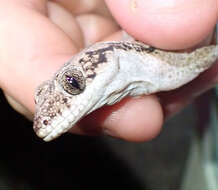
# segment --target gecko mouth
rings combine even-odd
[[[52,117],[51,116],[43,117],[40,116],[40,111],[36,116],[35,115],[33,128],[36,134],[45,141],[50,141],[58,137],[69,130],[69,129],[73,127],[75,123],[79,121],[84,115],[86,115],[88,105],[86,107],[81,104],[80,105],[78,100],[74,102],[78,102],[78,105],[71,106],[66,109],[61,110],[58,114],[57,112],[56,115]],[[86,104],[86,101],[85,100],[82,102]]]
[[[35,118],[34,120],[34,124],[33,128],[36,134],[45,141],[50,141],[58,137],[62,134],[69,130],[76,122],[74,115],[68,111],[68,115],[66,112],[65,115],[66,116],[59,116],[55,118],[53,118],[52,122],[50,119],[50,121],[44,118],[45,119],[40,118],[40,116]]]
[[[58,118],[53,120],[52,122],[45,119],[43,120],[42,121],[40,117],[36,117],[37,122],[34,122],[34,124],[33,128],[36,134],[45,141],[50,141],[58,137],[59,136],[67,130],[69,130],[65,128],[68,127],[70,122],[65,118],[62,118],[58,117]]]

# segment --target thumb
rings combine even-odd
[[[106,0],[106,2],[113,15],[116,19],[119,24],[129,33],[137,39],[155,47],[162,49],[167,49],[171,50],[180,49],[185,49],[193,47],[197,45],[203,41],[213,30],[214,26],[217,21],[218,15],[218,7],[217,0],[208,0],[202,3],[202,1],[190,0],[185,1],[183,0],[167,0],[163,1],[155,0],[140,0],[120,1]]]

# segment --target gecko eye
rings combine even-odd
[[[64,90],[70,94],[75,95],[80,94],[85,88],[85,79],[81,71],[80,71],[76,69],[72,69],[72,70],[65,71],[61,76],[59,80],[59,81],[61,85],[64,89]]]

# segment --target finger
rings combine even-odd
[[[71,40],[61,29],[57,27],[45,16],[38,12],[38,8],[34,9],[35,6],[31,8],[25,5],[11,2],[12,1],[8,1],[0,4],[0,17],[1,21],[0,32],[0,74],[0,84],[1,86],[7,94],[13,97],[32,112],[34,112],[34,105],[33,96],[36,86],[53,75],[53,74],[65,61],[69,59],[71,55],[77,51]],[[38,5],[42,7],[42,4]],[[3,15],[9,15],[6,17]]]
[[[89,115],[79,123],[80,128],[72,128],[73,133],[88,134],[95,134],[93,135],[104,133],[115,137],[124,139],[130,141],[145,141],[149,140],[153,138],[159,134],[161,127],[163,123],[163,118],[162,109],[156,97],[154,96],[148,96],[144,97],[131,98],[125,99],[113,106],[106,106],[94,112]]]
[[[48,4],[49,16],[52,20],[52,21],[66,32],[78,46],[80,50],[84,45],[85,47],[90,45],[98,41],[99,41],[115,32],[119,29],[118,25],[110,18],[95,13],[91,13],[98,7],[103,7],[103,5],[99,5],[97,6],[96,1],[91,1],[88,3],[84,4],[84,1],[54,1],[49,3]],[[80,7],[81,9],[85,9],[85,4],[88,9],[86,12],[82,11],[83,12],[77,15],[71,10],[78,9],[75,7]],[[76,33],[80,33],[80,36],[74,34]],[[77,19],[70,18],[68,17],[73,17]],[[73,26],[77,24],[77,27]]]
[[[105,38],[113,34],[119,30],[120,30],[118,26],[115,22],[108,18],[100,15],[92,14],[83,14],[85,15],[81,15],[77,16],[77,20],[79,24],[83,34],[84,38],[84,44],[86,47],[96,42],[101,41]]]
[[[74,16],[68,11],[64,8],[55,3],[49,2],[47,8],[48,6],[48,15],[49,17],[52,21],[54,23],[66,33],[72,40],[79,50],[96,42],[99,41],[103,40],[104,38],[109,36],[115,32],[119,30],[119,28],[117,24],[109,18],[107,17],[95,14],[84,14],[76,16]]]
[[[108,6],[119,24],[128,32],[139,40],[143,41],[148,44],[163,49],[186,49],[194,46],[198,44],[204,40],[212,30],[217,20],[217,13],[218,11],[217,0],[200,1],[192,0],[168,0],[161,2],[158,0],[148,1],[142,0],[132,0],[128,1],[122,0],[121,1],[105,0]]]
[[[91,14],[95,13],[96,14],[104,16],[111,17],[111,15],[106,6],[104,1],[102,0],[75,0],[71,1],[67,0],[52,0],[52,1],[57,3],[62,6],[68,10],[74,15]]]
[[[57,4],[58,3],[48,2],[47,5],[48,11],[47,9],[49,19],[57,26],[65,32],[71,39],[73,43],[74,44],[75,44],[78,50],[83,48],[84,46],[84,37],[82,33],[82,31],[78,22],[72,14],[64,8]]]

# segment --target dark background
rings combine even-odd
[[[66,134],[54,141],[46,143],[37,138],[32,129],[32,123],[17,113],[9,106],[2,93],[0,91],[0,150],[0,190],[54,190],[65,189],[84,190],[88,189],[103,190],[119,189],[132,190],[171,190],[179,189],[181,182],[189,149],[190,141],[193,134],[193,128],[195,121],[195,117],[192,106],[188,108],[180,114],[168,121],[159,137],[150,142],[140,143],[131,143],[107,137],[88,137]]]

